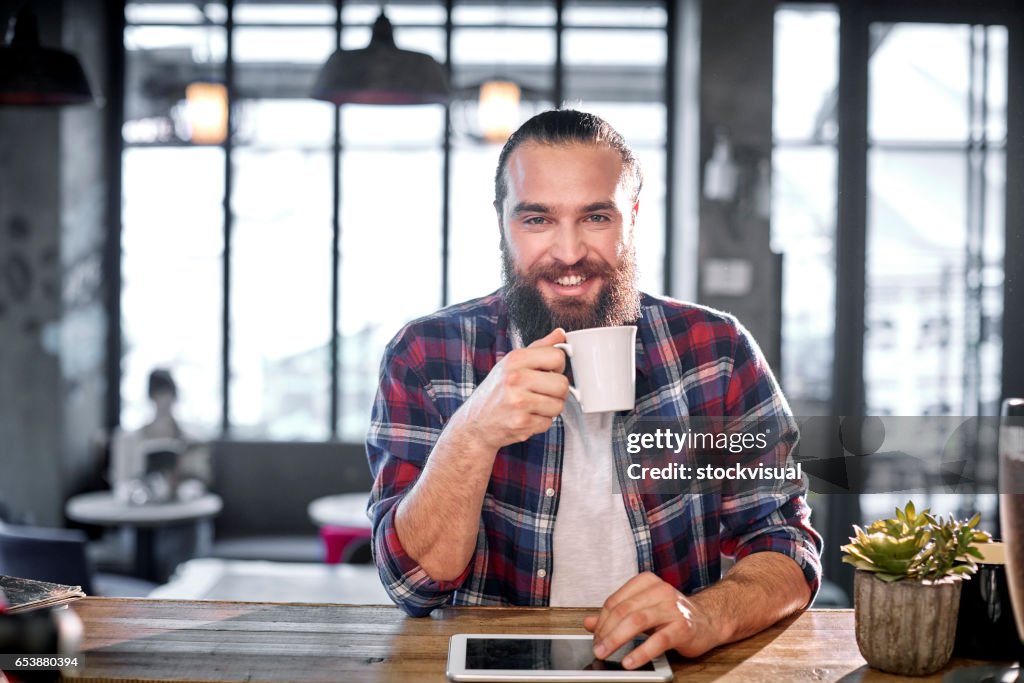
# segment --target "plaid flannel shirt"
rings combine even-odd
[[[446,423],[512,346],[507,308],[499,292],[445,309],[406,325],[386,348],[367,441],[367,453],[374,480],[368,511],[372,520],[374,557],[384,586],[395,602],[411,615],[422,616],[445,604],[546,606],[549,600],[552,564],[552,534],[558,507],[564,428],[559,416],[548,431],[498,451],[484,500],[475,552],[462,575],[451,581],[435,581],[405,552],[395,529],[395,506],[415,483]],[[810,526],[804,483],[779,481],[766,490],[734,490],[725,482],[716,490],[695,494],[659,495],[643,492],[624,472],[626,460],[624,441],[631,420],[699,416],[778,419],[788,428],[768,454],[774,464],[792,463],[789,453],[798,438],[789,408],[755,342],[735,319],[718,311],[644,294],[637,334],[637,397],[634,410],[617,413],[613,423],[613,448],[619,480],[637,551],[638,572],[651,571],[687,595],[696,592],[720,579],[722,554],[740,559],[754,552],[773,551],[788,555],[800,566],[814,596],[819,585],[821,538]]]

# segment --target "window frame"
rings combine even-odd
[[[126,92],[125,71],[127,52],[123,37],[130,26],[178,26],[199,27],[204,23],[145,21],[129,24],[126,15],[127,3],[119,3],[109,16],[110,34],[119,37],[111,46],[112,107],[108,122],[108,157],[112,168],[110,226],[105,252],[105,267],[110,285],[106,303],[108,318],[106,422],[109,429],[119,427],[121,414],[121,357],[123,353],[121,307],[123,250],[121,244],[123,187],[121,182],[122,156],[127,147],[153,146],[146,143],[126,143],[122,136]],[[555,14],[554,24],[522,23],[523,28],[545,28],[555,32],[555,58],[552,64],[552,102],[563,102],[566,66],[563,59],[565,31],[636,29],[665,31],[668,48],[662,74],[667,136],[663,142],[666,187],[671,187],[675,160],[672,128],[675,94],[674,47],[675,3],[665,0],[650,0],[651,5],[664,7],[666,18],[664,27],[617,27],[594,24],[564,24],[566,0],[551,0]],[[340,281],[341,213],[341,161],[343,150],[341,108],[335,105],[332,144],[332,243],[329,417],[328,441],[338,441],[343,390]],[[231,405],[232,299],[232,241],[234,217],[230,206],[234,188],[233,151],[236,144],[231,133],[221,146],[224,152],[224,184],[222,278],[223,309],[221,318],[220,439],[232,439]],[[234,38],[235,28],[334,28],[336,46],[340,47],[344,30],[355,27],[370,29],[371,23],[344,23],[345,0],[334,0],[334,24],[303,22],[280,24],[262,21],[239,23],[235,21],[236,0],[223,0],[225,19],[208,24],[225,30],[227,46],[222,71],[228,94],[228,131],[235,131],[235,104],[238,100]],[[451,156],[455,143],[452,132],[452,104],[444,104],[444,136],[442,141],[441,290],[439,294],[442,307],[450,304],[450,251],[452,180]],[[441,28],[445,34],[445,59],[442,66],[451,79],[452,34],[460,27],[485,28],[519,27],[514,23],[453,23],[457,0],[443,0],[444,20],[441,24],[402,23],[395,28]],[[673,270],[672,229],[674,204],[670,190],[663,199],[664,207],[662,273],[663,289],[669,291]],[[394,4],[418,5],[418,0],[401,0]]]

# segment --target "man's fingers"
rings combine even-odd
[[[641,634],[678,620],[679,614],[662,600],[650,602],[640,599],[628,600],[620,604],[628,609],[621,618],[608,624],[604,633],[595,632],[595,656],[606,658]]]
[[[564,400],[540,394],[532,393],[526,401],[525,406],[529,413],[546,418],[553,418],[562,412],[564,405]]]
[[[566,341],[566,332],[561,328],[557,328],[544,337],[533,342],[526,348],[549,347],[557,343],[562,343]]]
[[[638,635],[659,625],[656,621],[657,606],[635,609],[622,619],[614,622],[604,635],[600,637],[595,631],[594,644],[594,655],[600,659],[605,659]]]
[[[505,357],[506,366],[510,371],[516,369],[539,370],[557,373],[564,372],[566,357],[564,352],[551,346],[534,348],[518,349],[511,352]]]
[[[527,371],[523,385],[532,392],[553,398],[563,402],[568,394],[569,380],[563,375],[558,373],[545,371]]]
[[[622,664],[625,669],[636,669],[656,657],[675,647],[680,638],[685,637],[684,631],[686,626],[681,622],[673,621],[658,629],[639,646],[630,652],[623,659]]]
[[[648,590],[664,582],[652,572],[645,572],[631,579],[606,599],[598,616],[598,622],[595,628],[595,634],[600,633],[608,620],[613,618],[612,611],[622,602],[641,592]]]
[[[589,631],[593,632],[598,622],[598,618],[597,615],[592,615],[584,618],[583,624],[584,628]]]

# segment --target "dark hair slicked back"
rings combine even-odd
[[[508,191],[506,171],[508,160],[514,150],[526,141],[552,145],[585,144],[603,144],[618,152],[622,158],[624,175],[632,181],[632,201],[636,201],[642,185],[642,174],[639,162],[624,138],[607,121],[593,114],[570,109],[545,111],[529,119],[509,137],[500,153],[495,176],[495,202],[500,218]]]
[[[148,396],[153,399],[157,393],[169,392],[177,397],[177,389],[176,384],[169,370],[161,368],[156,368],[150,374],[148,380]]]

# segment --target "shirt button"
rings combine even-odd
[[[542,579],[546,577],[547,573],[545,569],[539,569],[537,572],[537,576]]]
[[[555,494],[555,490],[552,488],[547,488],[545,492],[546,497],[553,497]]]

